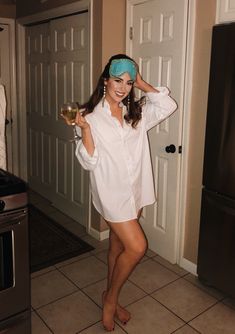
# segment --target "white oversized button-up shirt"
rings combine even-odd
[[[175,102],[169,95],[169,90],[165,87],[158,88],[160,93],[155,92],[147,93],[146,103],[142,108],[142,118],[139,122],[136,128],[134,128],[124,120],[122,126],[118,120],[112,116],[109,105],[106,100],[103,106],[101,101],[95,108],[93,112],[84,116],[90,125],[91,131],[95,145],[95,150],[92,156],[88,154],[81,140],[78,141],[75,153],[83,168],[90,171],[90,179],[92,198],[93,203],[98,212],[107,220],[111,222],[122,222],[137,218],[138,211],[145,206],[155,202],[155,197],[154,186],[147,131],[169,116],[177,107]],[[123,116],[127,108],[123,105]]]

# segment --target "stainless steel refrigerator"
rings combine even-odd
[[[204,161],[201,214],[199,243],[198,262],[198,276],[201,281],[222,291],[230,296],[235,297],[235,23],[215,25],[213,29],[210,74],[207,117]]]

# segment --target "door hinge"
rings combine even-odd
[[[130,27],[129,30],[129,36],[130,40],[133,40],[133,27]]]
[[[182,148],[181,144],[178,148],[178,153],[181,154],[182,152]]]

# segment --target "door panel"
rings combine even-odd
[[[149,1],[136,2],[133,6],[133,17],[131,18],[133,23],[133,39],[130,43],[130,54],[138,63],[142,77],[155,86],[167,86],[170,90],[178,105],[178,110],[168,119],[149,131],[149,137],[151,149],[152,163],[155,180],[155,188],[157,199],[155,204],[144,209],[141,219],[141,222],[149,241],[149,247],[174,264],[176,260],[178,215],[179,181],[181,156],[177,148],[181,145],[181,126],[183,103],[184,71],[185,61],[185,53],[187,22],[187,12],[188,0],[175,1],[167,0],[154,0]],[[176,150],[174,153],[167,153],[165,148],[171,144],[175,144]]]
[[[50,155],[49,161],[48,159],[53,143],[53,139],[50,130],[52,128],[53,120],[51,114],[51,96],[50,92],[51,88],[50,59],[50,27],[49,23],[46,23],[26,28],[26,44],[27,50],[26,54],[27,74],[27,111],[28,119],[29,167],[29,183],[31,188],[50,200],[52,200],[53,190],[52,185],[51,161],[53,161],[54,157]],[[47,146],[45,146],[45,142],[47,142]]]
[[[47,198],[59,209],[82,224],[86,226],[88,217],[88,173],[83,171],[74,155],[74,143],[70,142],[73,137],[72,128],[66,125],[59,115],[60,106],[66,101],[76,101],[83,103],[89,96],[89,69],[88,64],[89,60],[88,21],[88,13],[83,13],[50,21],[50,22],[27,28],[28,47],[31,51],[28,56],[28,83],[29,99],[28,103],[30,115],[29,119],[30,135],[29,141],[30,145],[30,186]],[[35,44],[38,48],[34,53]]]

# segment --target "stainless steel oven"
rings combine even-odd
[[[0,333],[13,334],[27,334],[31,333],[30,310],[30,283],[29,260],[29,243],[27,199],[26,186],[24,182],[10,174],[0,170]]]

